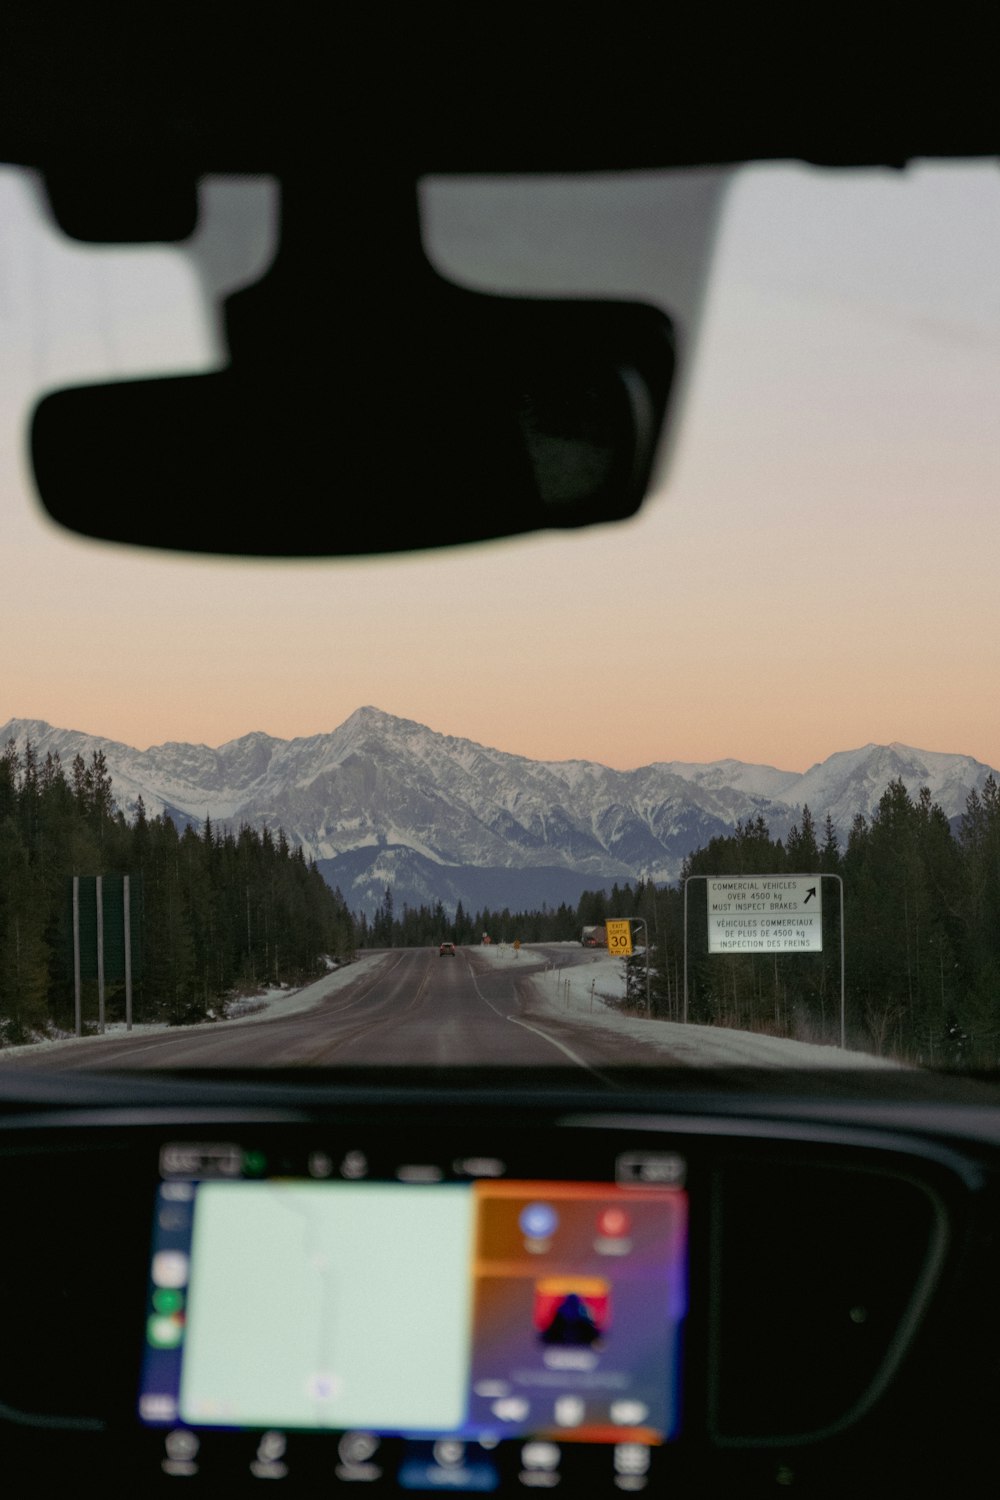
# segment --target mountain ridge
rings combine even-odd
[[[40,760],[57,753],[67,773],[76,754],[104,753],[117,803],[130,817],[141,795],[149,817],[163,813],[194,824],[278,826],[312,858],[355,910],[374,910],[389,880],[397,906],[438,899],[452,908],[462,881],[484,889],[480,871],[510,872],[495,883],[509,891],[513,872],[549,870],[553,894],[629,880],[674,881],[687,854],[761,815],[775,837],[784,837],[808,804],[818,828],[829,814],[843,841],[857,812],[870,815],[890,780],[901,778],[912,796],[925,784],[951,820],[961,815],[970,790],[980,788],[994,769],[970,756],[924,751],[896,742],[835,752],[803,773],[729,759],[706,763],[660,761],[624,772],[588,760],[540,761],[502,751],[364,706],[329,733],[282,740],[257,729],[215,748],[172,740],[142,751],[100,736],[59,728],[37,719],[10,719],[0,730],[0,742],[31,743]],[[388,866],[384,854],[388,849],[411,851]]]

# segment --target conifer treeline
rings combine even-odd
[[[845,1010],[847,1044],[925,1064],[994,1068],[1000,1063],[1000,788],[991,774],[980,793],[972,790],[956,829],[925,787],[912,799],[901,780],[890,782],[870,819],[856,815],[843,850],[828,816],[820,836],[807,807],[785,842],[772,839],[761,817],[689,858],[684,874],[817,873],[841,877],[844,903]],[[823,953],[776,955],[706,955],[706,883],[694,880],[689,889],[689,942],[702,950],[689,966],[689,1019],[767,1030],[808,1040],[837,1041],[840,1022],[840,889],[834,880],[823,881]],[[671,925],[675,950],[684,937],[676,918]]]
[[[74,1014],[71,926],[71,876],[129,875],[132,892],[135,947],[133,1013],[135,1021],[185,1022],[224,1014],[226,998],[235,990],[304,980],[323,972],[326,957],[347,958],[354,950],[353,922],[343,901],[284,836],[243,826],[237,833],[217,833],[208,819],[201,833],[189,827],[182,834],[168,815],[148,819],[140,800],[132,823],[116,808],[104,753],[96,750],[87,764],[78,754],[67,775],[57,756],[50,754],[40,763],[30,743],[21,752],[11,740],[0,756],[0,1045],[22,1041],[50,1026],[72,1030]],[[124,984],[115,980],[106,985],[106,1017],[112,1021],[124,1013]],[[83,981],[83,1017],[97,1017],[96,978]]]
[[[845,1026],[847,1045],[925,1063],[996,1068],[1000,1063],[1000,788],[990,775],[981,794],[973,790],[956,831],[925,787],[913,800],[900,779],[889,784],[871,818],[856,816],[843,849],[829,817],[820,833],[807,806],[785,840],[774,839],[760,816],[688,857],[679,886],[658,889],[647,881],[583,895],[575,909],[465,914],[460,904],[452,923],[440,905],[395,913],[389,891],[371,923],[361,922],[360,945],[479,942],[484,931],[495,941],[552,942],[579,940],[582,927],[616,917],[642,918],[651,941],[650,1001],[653,1015],[680,1020],[684,1004],[684,879],[689,876],[814,873],[840,877],[844,894]],[[708,955],[705,882],[693,879],[688,889],[688,1020],[834,1044],[840,1037],[840,888],[835,880],[823,881],[823,953]],[[645,1006],[646,984],[641,964],[633,964],[628,984],[637,1008]]]
[[[178,829],[168,816],[148,819],[140,801],[131,824],[116,807],[103,752],[75,758],[68,776],[55,755],[40,764],[30,744],[20,753],[12,740],[0,755],[0,1045],[25,1039],[49,1025],[70,1029],[74,1005],[68,897],[70,875],[128,874],[134,882],[138,949],[134,997],[135,1020],[191,1021],[221,1014],[233,990],[307,979],[321,972],[326,957],[347,958],[359,947],[479,943],[486,932],[494,942],[578,942],[582,927],[617,917],[641,918],[651,942],[650,1002],[653,1015],[678,1020],[683,1013],[684,883],[658,889],[649,881],[584,894],[576,906],[521,912],[458,909],[451,919],[440,904],[395,910],[389,889],[371,920],[355,916],[282,833]],[[900,780],[889,784],[870,820],[858,814],[842,849],[829,816],[820,834],[808,809],[782,842],[759,816],[687,858],[682,876],[797,873],[840,876],[844,893],[845,1011],[847,1044],[932,1064],[1000,1066],[1000,788],[991,775],[954,829],[926,788],[913,800]],[[705,882],[693,879],[688,888],[688,1019],[816,1041],[836,1042],[840,1031],[840,889],[834,880],[823,881],[823,953],[708,955]],[[107,985],[107,1015],[112,1020],[123,1010],[123,985]],[[646,1004],[645,972],[634,964],[630,983],[637,1006]],[[84,1015],[96,1016],[95,980],[84,980]]]

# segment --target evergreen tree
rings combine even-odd
[[[821,860],[817,844],[813,819],[807,803],[802,810],[801,828],[793,825],[789,833],[785,846],[789,870],[808,874],[820,869]]]
[[[840,864],[840,856],[839,841],[831,815],[827,813],[824,828],[823,844],[820,857],[820,869],[826,873],[838,873]]]

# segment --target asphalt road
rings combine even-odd
[[[309,1009],[292,1015],[152,1033],[146,1032],[48,1047],[5,1059],[5,1066],[52,1069],[326,1067],[456,1067],[460,1066],[569,1067],[591,1072],[650,1061],[638,1044],[576,1022],[533,1012],[530,976],[544,967],[544,958],[524,952],[518,965],[497,968],[476,957],[476,949],[459,949],[455,957],[440,957],[436,948],[389,950],[376,968],[368,968]]]
[[[650,1078],[667,1069],[672,1092],[714,1090],[894,1100],[953,1097],[960,1103],[996,1102],[996,1086],[904,1069],[881,1072],[808,1068],[795,1076],[779,1067],[721,1065],[709,1049],[701,1057],[697,1033],[706,1031],[707,1045],[721,1035],[715,1028],[692,1027],[683,1044],[588,1023],[588,1016],[541,1003],[531,979],[547,966],[543,949],[522,950],[517,962],[493,965],[472,948],[459,949],[455,957],[439,957],[436,947],[387,951],[344,982],[343,972],[308,988],[317,1004],[290,1014],[184,1028],[85,1038],[2,1055],[0,1069],[75,1070],[380,1069],[494,1068],[551,1070],[621,1088],[625,1070],[642,1069]],[[561,948],[550,955],[560,967],[589,961],[584,951]]]

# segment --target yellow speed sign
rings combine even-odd
[[[610,955],[628,957],[633,953],[630,920],[622,920],[606,920],[605,925],[608,950]]]

